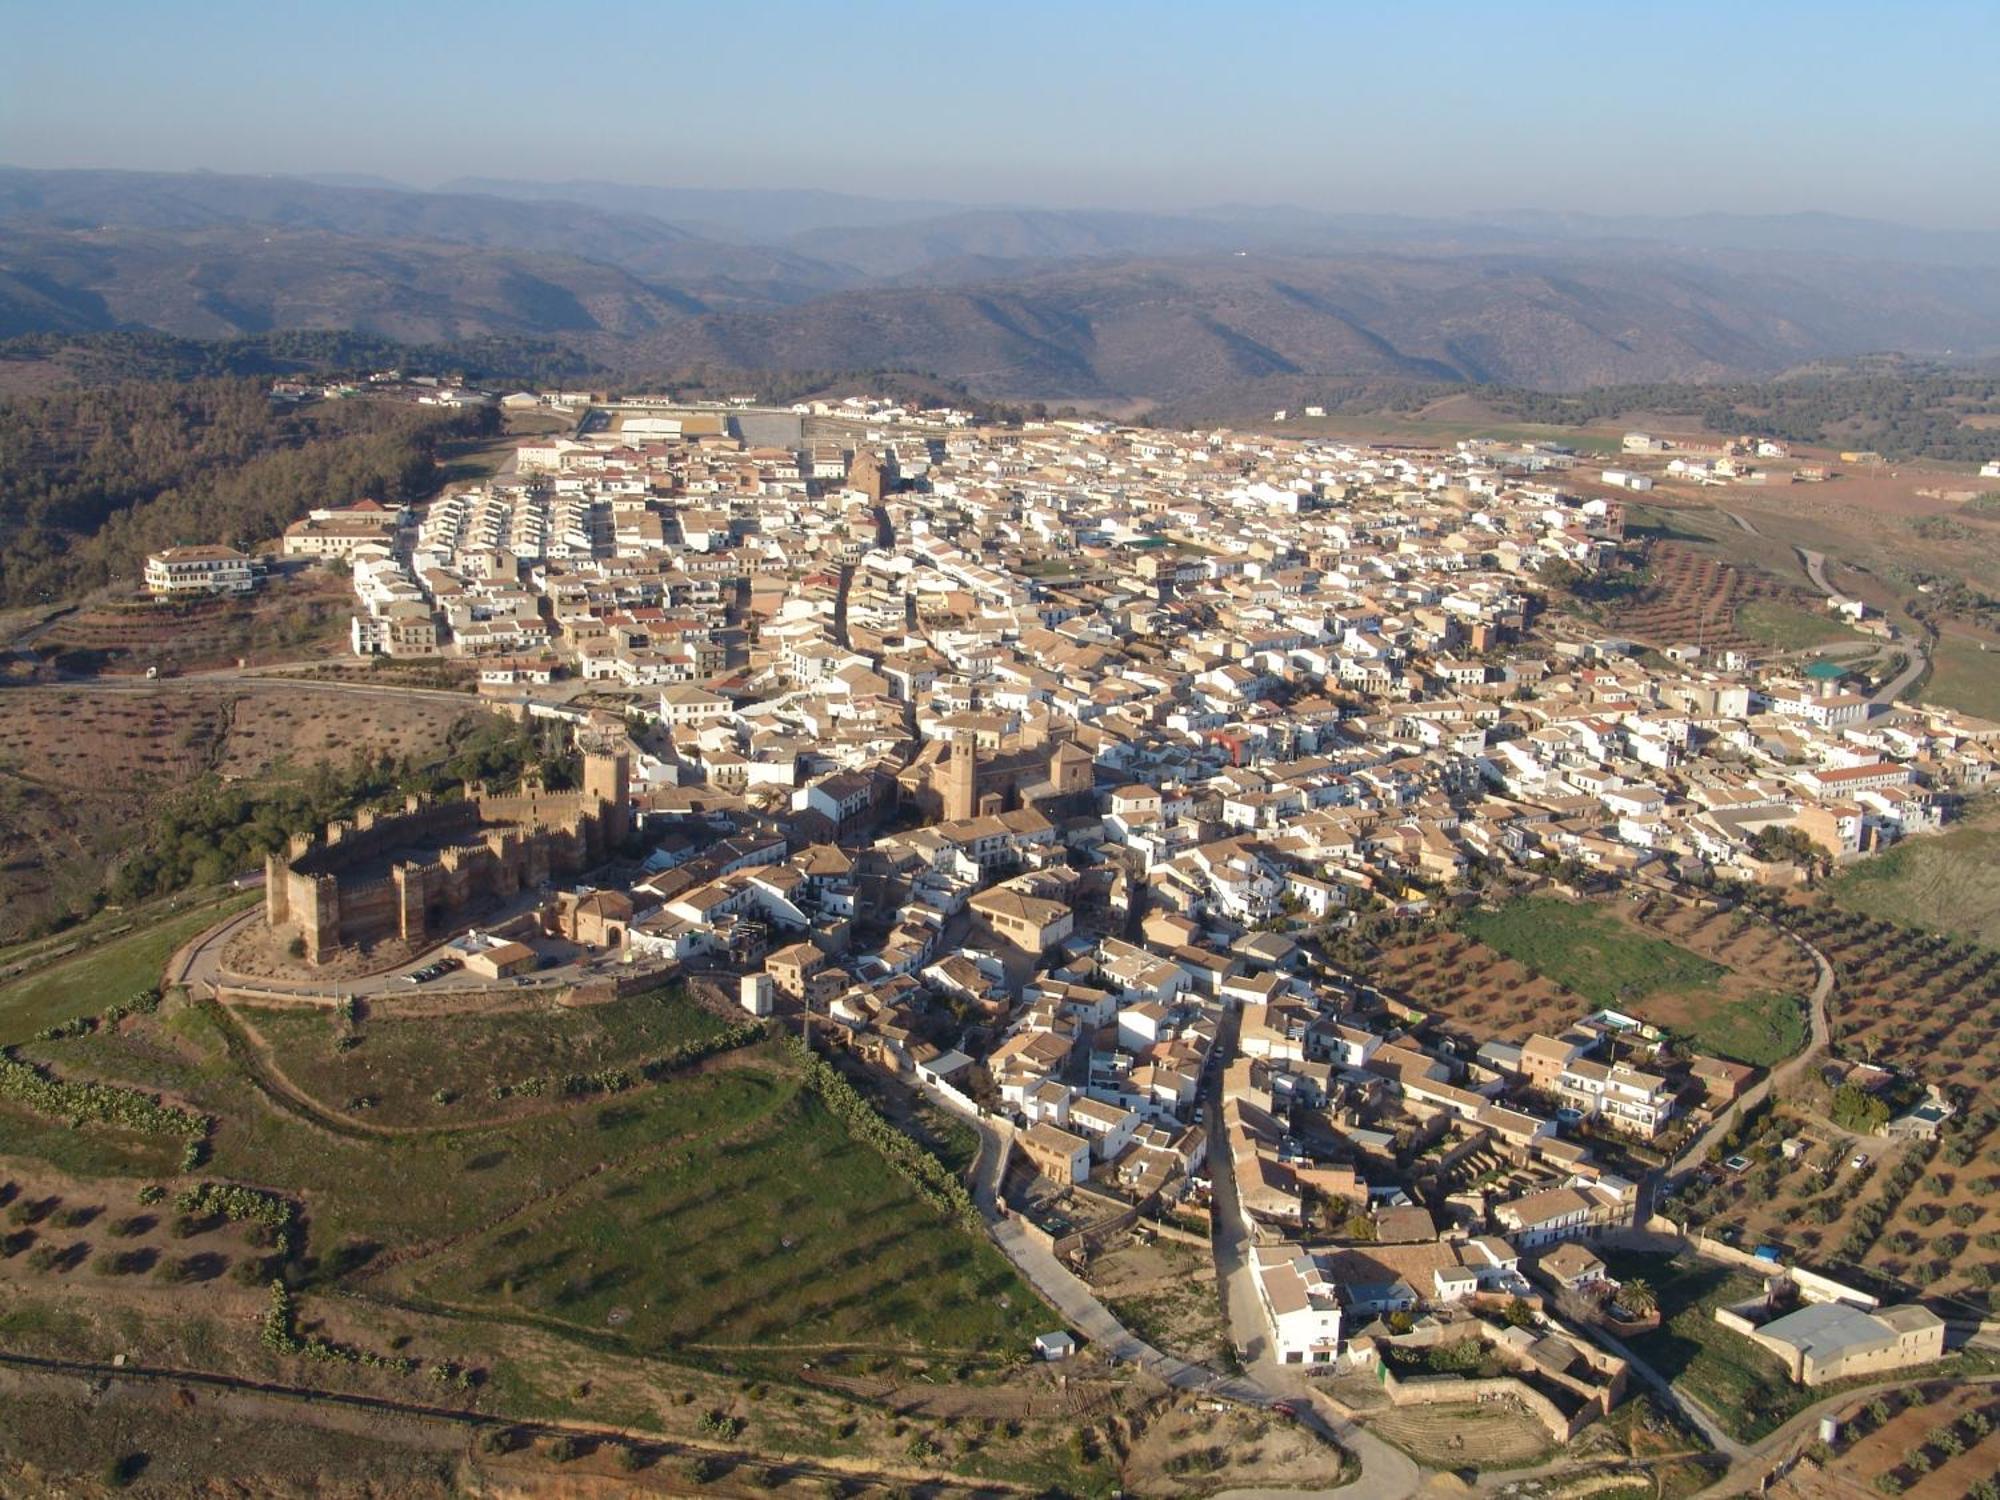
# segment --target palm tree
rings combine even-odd
[[[1657,1295],[1646,1280],[1635,1277],[1621,1283],[1616,1300],[1626,1310],[1640,1317],[1646,1317],[1658,1309]]]

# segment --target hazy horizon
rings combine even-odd
[[[1943,229],[2000,229],[2000,107],[1986,77],[2000,23],[1994,8],[1947,3],[1894,13],[1863,5],[1680,6],[1670,17],[1563,3],[1501,10],[1455,4],[1395,15],[1341,6],[1265,5],[1248,14],[1189,4],[1016,5],[1003,14],[856,4],[833,9],[784,2],[732,10],[611,6],[573,17],[505,3],[470,12],[404,12],[372,0],[327,12],[280,12],[230,1],[188,12],[106,3],[16,11],[8,25],[17,67],[0,100],[0,158],[24,167],[376,176],[424,189],[465,176],[706,189],[817,190],[964,205],[1155,211],[1238,204],[1445,218],[1529,209],[1613,216],[1824,212]]]

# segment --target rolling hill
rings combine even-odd
[[[1630,221],[1534,213],[1451,221],[1240,207],[1165,214],[958,208],[809,194],[489,183],[453,193],[269,177],[0,169],[0,333],[149,329],[208,339],[289,329],[349,330],[427,344],[493,336],[555,339],[610,368],[639,372],[707,364],[750,370],[891,368],[924,371],[1002,398],[1179,400],[1283,376],[1504,383],[1558,391],[1613,383],[1722,380],[1883,349],[1965,356],[2000,351],[2000,260],[1989,239],[1819,216]],[[717,226],[706,230],[665,217],[685,211]]]

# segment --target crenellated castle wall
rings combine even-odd
[[[629,783],[623,756],[587,757],[586,791],[554,794],[537,791],[434,803],[411,799],[402,813],[359,813],[353,821],[330,824],[322,839],[294,838],[287,858],[272,854],[266,863],[266,919],[270,928],[296,927],[309,962],[322,963],[338,949],[394,938],[415,944],[448,931],[465,910],[506,901],[541,885],[580,874],[602,862],[624,837],[629,810],[606,800],[600,790],[622,796]],[[421,858],[395,858],[416,848],[429,851]]]

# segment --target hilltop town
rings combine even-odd
[[[496,702],[621,738],[617,766],[590,777],[588,815],[617,828],[634,856],[614,885],[560,879],[529,925],[630,965],[739,972],[755,1014],[780,1005],[893,1074],[919,1079],[1015,1148],[1027,1196],[1114,1218],[1118,1205],[1231,1216],[1279,1362],[1329,1366],[1382,1316],[1511,1300],[1531,1290],[1521,1260],[1581,1231],[1646,1222],[1648,1174],[1758,1075],[1610,1007],[1439,1044],[1431,1019],[1341,962],[1355,930],[1435,919],[1509,885],[1683,893],[1733,880],[1785,885],[1936,828],[1992,775],[1999,726],[1895,700],[1900,682],[1826,656],[1674,641],[1662,652],[1597,629],[1568,603],[1624,568],[1626,471],[1585,469],[1559,447],[1468,441],[1438,451],[1063,421],[1004,428],[858,398],[777,409],[517,393],[509,406],[571,412],[571,433],[523,440],[502,472],[414,511],[368,504],[313,513],[285,532],[283,554],[340,560],[353,576],[355,654],[465,663]],[[314,963],[386,935],[418,952],[551,875],[547,858],[509,872],[498,834],[387,924],[357,919],[362,897],[320,877],[350,916],[302,927]],[[425,835],[393,817],[333,836],[402,886]],[[269,923],[282,936],[299,921],[284,860],[272,857]],[[1310,1250],[1329,1225],[1370,1249]],[[1868,620],[1857,600],[1826,597],[1831,617]],[[1634,433],[1627,452],[1664,454],[1668,445]]]
[[[1676,561],[1626,509],[1653,476],[1737,481],[1785,446],[1747,437],[1708,456],[1634,432],[1613,469],[1554,444],[1471,439],[1430,447],[1055,420],[1010,424],[857,396],[775,407],[572,392],[498,394],[385,381],[394,399],[497,406],[540,421],[488,474],[420,503],[315,508],[253,555],[210,544],[156,554],[145,582],[161,598],[254,595],[277,573],[338,577],[353,593],[343,683],[440,699],[460,691],[575,748],[572,775],[369,807],[269,853],[258,900],[179,954],[168,980],[252,1039],[288,1006],[328,1007],[353,1045],[357,1013],[474,1017],[482,1006],[618,1006],[672,991],[736,1019],[729,1048],[782,1029],[904,1126],[921,1115],[967,1133],[957,1200],[1048,1309],[1031,1351],[1047,1362],[1137,1366],[1165,1387],[1282,1412],[1354,1455],[1383,1493],[1459,1450],[1448,1429],[1488,1403],[1496,1425],[1472,1465],[1569,1447],[1645,1393],[1661,1443],[1736,1465],[1820,1386],[1957,1359],[1966,1309],[1930,1283],[1758,1218],[1749,1173],[1807,1161],[1836,1204],[1872,1178],[1994,1123],[1959,1071],[1871,1045],[1866,1059],[1832,1046],[1833,930],[1818,891],[1831,874],[1948,827],[1992,778],[2000,726],[1907,697],[1925,664],[1925,639],[1852,595],[1787,593]],[[1749,1417],[1647,1363],[1692,1318],[1722,1359],[1769,1381]],[[1759,644],[1732,625],[1743,599],[1832,622],[1826,646]],[[1640,570],[1687,567],[1696,604],[1647,616],[1627,605]],[[618,1069],[563,1086],[581,1096],[631,1085]],[[274,398],[307,402],[359,393],[286,384]]]

